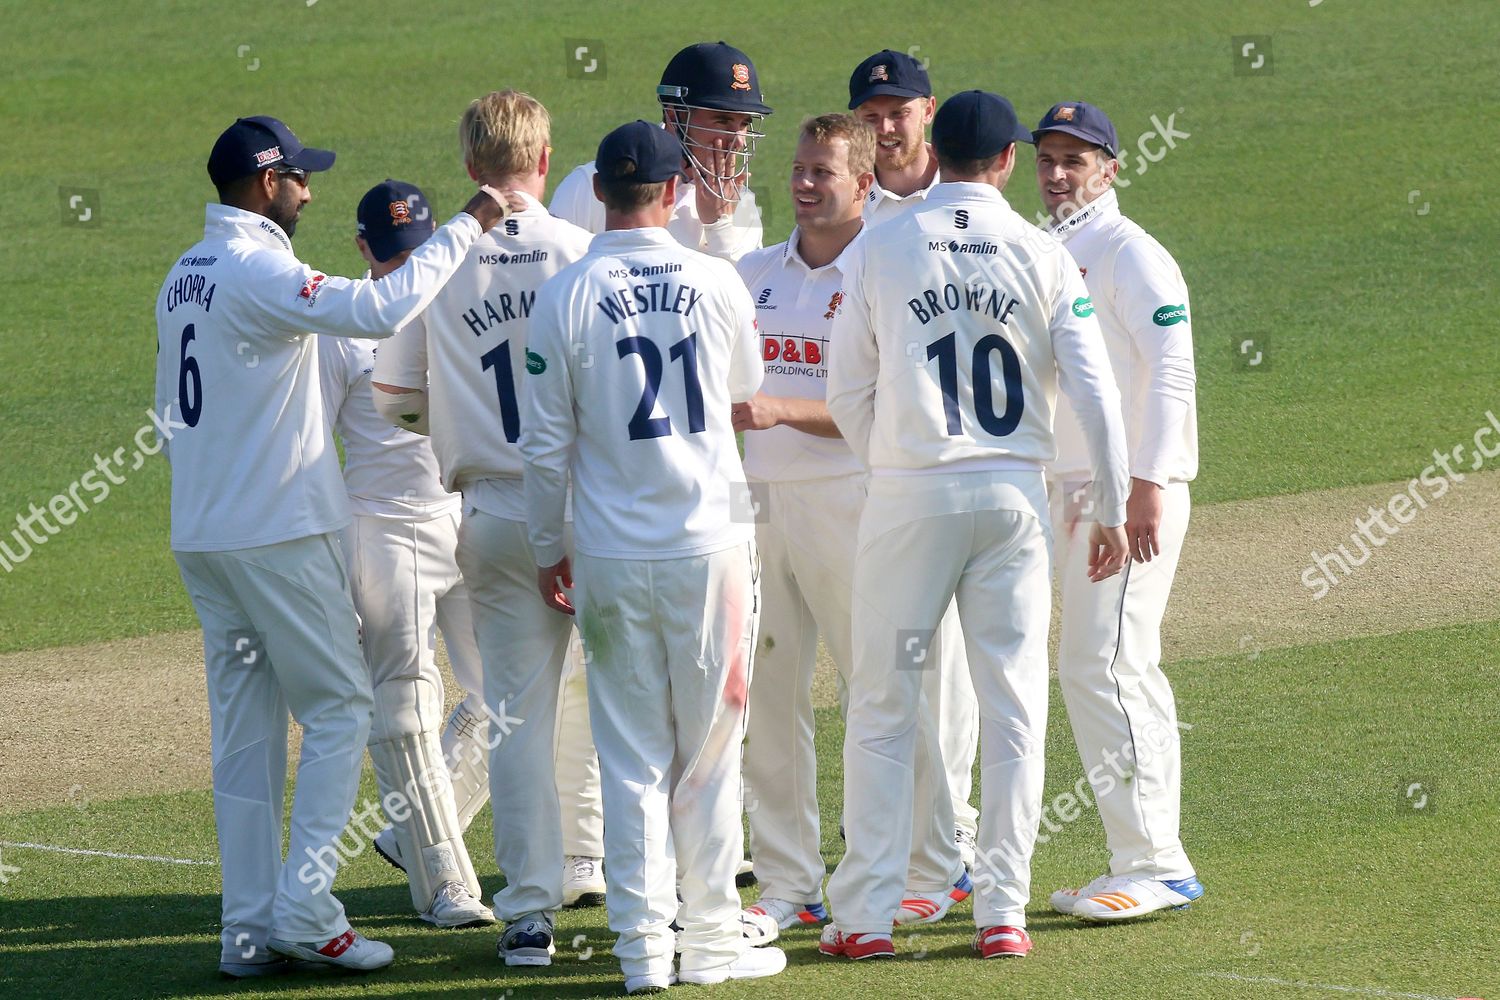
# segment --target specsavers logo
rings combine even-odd
[[[541,355],[526,349],[525,356],[525,363],[527,372],[534,375],[539,375],[545,372],[547,366],[547,362]]]
[[[1165,305],[1156,310],[1153,316],[1153,321],[1156,325],[1164,327],[1178,323],[1188,321],[1188,314],[1185,304]]]
[[[1091,297],[1080,297],[1073,302],[1072,309],[1074,315],[1080,318],[1086,318],[1094,314],[1094,308]]]

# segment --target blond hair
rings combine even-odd
[[[550,116],[542,104],[530,95],[511,89],[491,93],[472,101],[459,122],[459,136],[465,161],[480,178],[493,180],[530,173],[536,169],[550,138]]]
[[[876,135],[874,129],[868,124],[847,113],[831,113],[805,119],[800,125],[800,138],[826,145],[839,138],[846,141],[848,152],[848,167],[853,176],[874,172],[876,152]]]

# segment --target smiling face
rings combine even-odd
[[[849,163],[849,142],[843,138],[831,138],[823,142],[805,135],[798,143],[792,163],[790,187],[796,224],[803,229],[816,230],[844,225],[860,218],[864,193],[869,185],[860,185],[860,176],[851,170]]]
[[[923,151],[926,128],[931,123],[935,110],[935,97],[905,98],[894,95],[880,95],[865,101],[853,112],[857,117],[875,129],[877,142],[877,170],[903,170],[915,163]]]
[[[1118,161],[1110,158],[1100,147],[1072,135],[1059,132],[1048,132],[1041,135],[1037,143],[1036,168],[1041,198],[1048,213],[1059,221],[1096,199],[1111,187],[1118,168]]]

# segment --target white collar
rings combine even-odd
[[[816,273],[828,268],[835,268],[843,272],[843,262],[850,248],[867,227],[862,221],[861,228],[852,241],[829,263],[817,268],[811,267],[803,258],[800,252],[801,227],[795,227],[787,241],[783,244],[781,258],[784,267],[794,262],[810,273]]]
[[[941,171],[935,171],[931,180],[926,186],[908,195],[898,195],[882,187],[877,178],[872,184],[871,190],[867,198],[869,202],[876,203],[882,200],[888,200],[900,202],[910,199],[925,199],[940,181]]]
[[[262,244],[292,252],[290,239],[280,226],[260,214],[220,203],[207,203],[205,214],[205,237],[214,229],[232,229],[250,236]]]
[[[1054,222],[1048,226],[1047,231],[1052,235],[1065,243],[1083,228],[1097,220],[1119,215],[1118,199],[1114,189],[1110,188],[1097,198],[1061,222]]]

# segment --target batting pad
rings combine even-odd
[[[483,710],[483,700],[480,694],[472,693],[455,707],[442,733],[442,749],[450,768],[452,791],[456,806],[457,819],[461,830],[466,830],[490,798],[489,774],[490,747],[488,741],[489,721]]]
[[[392,825],[403,859],[414,859],[406,864],[413,904],[421,914],[430,910],[438,887],[447,880],[461,882],[476,899],[482,893],[464,843],[446,760],[443,756],[436,727],[442,708],[441,692],[424,680],[400,677],[375,687],[375,719],[369,748],[384,809]]]

